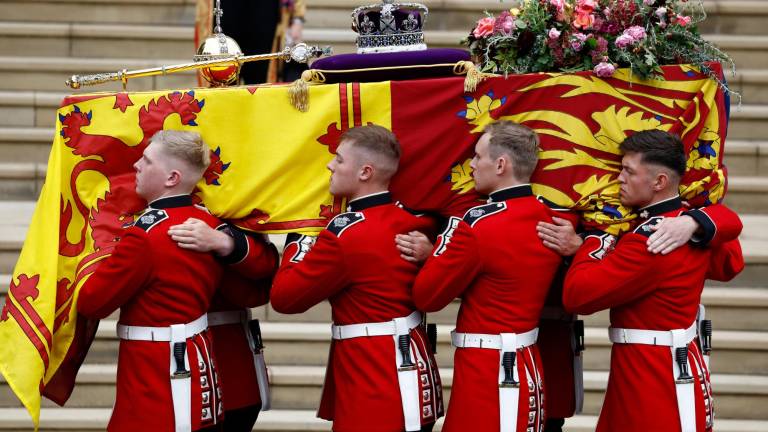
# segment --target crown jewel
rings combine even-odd
[[[358,7],[352,13],[352,29],[359,34],[356,41],[359,53],[368,53],[427,50],[424,40],[423,27],[428,15],[428,7],[418,3],[393,3],[393,0],[385,0],[378,4]]]

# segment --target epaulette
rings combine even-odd
[[[326,229],[338,237],[348,228],[353,225],[362,221],[365,219],[363,213],[359,212],[348,212],[337,215],[334,219],[331,220]]]
[[[537,195],[536,197],[538,201],[542,203],[554,211],[565,212],[570,211],[570,209],[566,207],[561,206],[549,200],[543,196],[541,195]]]
[[[133,225],[142,229],[147,232],[160,222],[168,218],[166,211],[161,209],[150,209],[139,217],[137,221]]]
[[[416,216],[420,217],[425,215],[425,212],[419,211],[408,207],[403,204],[399,201],[397,201],[396,204],[397,207],[400,208],[413,215]]]
[[[642,235],[646,237],[650,237],[654,232],[653,228],[665,218],[662,216],[656,216],[647,220],[647,221],[635,228],[636,229],[632,232]]]
[[[480,220],[488,216],[502,211],[506,209],[506,202],[498,202],[496,203],[491,203],[471,208],[465,214],[463,218],[464,221],[471,226],[473,226]]]

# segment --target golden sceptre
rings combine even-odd
[[[276,59],[305,63],[312,58],[332,54],[331,47],[308,46],[302,42],[292,47],[288,47],[281,52],[275,53],[245,56],[238,54],[207,60],[196,61],[191,63],[180,64],[128,71],[124,69],[122,71],[81,75],[73,75],[65,84],[73,89],[115,81],[122,81],[124,90],[129,79],[150,76],[171,74],[191,70],[202,69],[213,70],[217,68],[229,69],[236,68],[237,74],[226,74],[230,77],[234,75],[236,81],[241,65],[247,62]],[[223,85],[228,84],[224,81]]]

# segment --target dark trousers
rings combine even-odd
[[[221,4],[223,12],[221,23],[223,33],[233,38],[239,45],[245,55],[266,54],[271,52],[276,29],[280,16],[280,2],[276,0],[222,0]],[[243,84],[255,84],[264,83],[266,79],[269,61],[257,61],[243,64],[240,75]],[[215,27],[215,18],[212,23]]]
[[[562,432],[562,428],[565,420],[561,418],[547,418],[545,425],[544,432]]]
[[[222,432],[251,432],[260,412],[261,405],[259,404],[233,410],[229,410],[225,411]]]

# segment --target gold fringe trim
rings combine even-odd
[[[309,84],[321,84],[325,82],[325,77],[320,71],[311,69],[303,72],[301,77],[294,82],[289,90],[288,94],[291,105],[300,112],[307,112],[309,109]]]
[[[464,83],[464,91],[470,93],[476,91],[478,85],[487,78],[495,76],[494,74],[484,73],[479,70],[475,65],[475,64],[469,61],[462,61],[455,64],[453,71],[455,75],[466,75]]]

